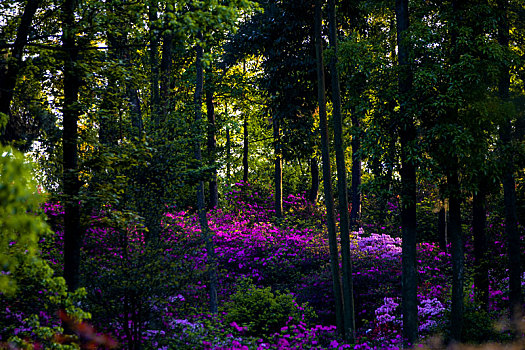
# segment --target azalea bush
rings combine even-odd
[[[334,305],[327,238],[322,207],[309,204],[302,194],[287,197],[285,201],[286,219],[275,221],[271,192],[245,183],[239,183],[230,187],[223,209],[210,210],[207,215],[216,255],[219,274],[218,295],[221,312],[214,316],[208,314],[207,252],[202,241],[198,216],[190,210],[169,210],[163,216],[160,235],[156,241],[148,243],[139,220],[131,213],[111,207],[92,215],[85,237],[83,252],[82,282],[87,288],[87,300],[84,304],[93,314],[96,327],[114,335],[125,346],[158,349],[320,349],[341,349],[353,346],[357,349],[398,349],[401,345],[402,318],[400,305],[401,279],[401,240],[381,229],[377,232],[362,230],[350,233],[356,319],[356,345],[343,344],[335,329]],[[450,255],[440,249],[436,243],[420,243],[417,247],[418,270],[420,281],[418,288],[420,334],[423,338],[444,331],[450,304]],[[491,274],[491,311],[501,311],[506,303],[505,281],[498,280],[504,274],[495,267]],[[61,232],[59,223],[56,234],[43,242],[44,254],[54,267],[60,269]],[[61,213],[60,205],[48,205],[45,210],[52,217]],[[494,248],[504,256],[504,236]],[[309,321],[310,308],[318,315],[314,324]],[[308,303],[309,307],[301,311],[303,303]],[[497,232],[497,225],[489,228]],[[499,256],[497,264],[504,262]],[[490,313],[491,319],[498,316]]]

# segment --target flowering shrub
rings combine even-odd
[[[96,328],[113,333],[126,348],[138,347],[160,349],[337,349],[352,347],[340,340],[335,331],[334,306],[327,240],[322,207],[310,205],[302,195],[290,196],[285,200],[286,218],[276,222],[273,215],[271,196],[266,190],[244,183],[231,186],[223,208],[209,211],[208,218],[219,270],[219,303],[224,306],[223,313],[213,317],[206,314],[208,308],[207,253],[201,238],[198,217],[194,212],[172,210],[164,215],[158,240],[153,245],[144,239],[141,228],[132,214],[109,208],[93,217],[85,238],[83,253],[82,281],[87,288],[88,302],[83,303],[93,314]],[[355,306],[357,330],[356,349],[396,349],[400,347],[402,320],[400,306],[401,240],[380,229],[378,233],[361,230],[351,234]],[[420,243],[418,247],[418,270],[420,281],[418,288],[420,335],[428,335],[445,322],[450,290],[450,255],[441,251],[434,243]],[[61,236],[59,219],[57,233],[42,243],[44,256],[56,269],[60,270]],[[506,294],[502,271],[491,271],[491,307],[504,307]],[[316,312],[320,325],[313,326],[301,318],[305,312],[298,306],[306,302]],[[261,300],[282,304],[272,313],[265,313]],[[47,207],[49,215],[60,215],[60,206]],[[243,277],[259,287],[239,285]],[[504,238],[497,253],[504,254]],[[276,292],[290,290],[290,295]]]

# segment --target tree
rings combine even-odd
[[[511,115],[506,115],[500,130],[500,137],[503,149],[504,165],[503,176],[502,180],[504,195],[505,221],[505,229],[508,241],[509,297],[509,310],[510,316],[513,322],[513,327],[518,327],[518,323],[522,317],[522,305],[523,299],[521,287],[521,280],[522,270],[520,249],[521,245],[520,235],[517,228],[517,215],[514,173],[514,166],[512,163],[512,154],[511,150],[512,136],[512,124]],[[499,13],[498,30],[498,42],[506,51],[509,47],[509,33],[508,10],[508,4],[507,0],[499,0],[497,3]],[[506,64],[502,64],[498,85],[498,94],[503,103],[508,103],[509,98],[510,78],[509,68]]]
[[[340,228],[342,263],[342,277],[343,293],[344,315],[344,332],[346,340],[350,342],[354,342],[355,336],[355,321],[352,270],[352,263],[350,253],[350,226],[348,214],[347,179],[345,155],[344,153],[345,149],[343,137],[343,124],[341,112],[341,99],[340,92],[339,73],[337,67],[337,37],[336,30],[337,26],[336,19],[337,21],[335,0],[329,0],[329,35],[330,47],[333,52],[330,62],[331,79],[332,87],[332,101],[333,107],[332,118],[334,133],[337,173],[337,184],[339,204]]]
[[[77,31],[75,18],[76,2],[72,0],[64,0],[62,18],[63,27],[62,44],[64,65],[63,72],[64,99],[62,112],[63,118],[63,189],[65,201],[64,206],[64,276],[69,290],[74,292],[79,286],[79,276],[80,254],[82,235],[80,221],[79,191],[80,185],[78,174],[78,121],[81,110],[80,109],[78,94],[81,84],[81,71],[79,67],[78,56],[79,50],[76,40]]]
[[[325,204],[327,212],[326,216],[330,253],[330,262],[335,303],[336,322],[337,328],[341,334],[345,335],[344,313],[344,309],[340,278],[338,251],[337,242],[334,206],[332,190],[331,173],[328,128],[326,110],[325,87],[324,67],[321,22],[322,24],[322,11],[321,0],[315,0],[315,41],[318,85],[318,100],[321,136],[321,142]]]
[[[397,38],[398,51],[400,108],[400,119],[398,127],[401,146],[401,214],[402,236],[402,278],[403,340],[405,344],[413,344],[417,339],[418,322],[417,315],[417,276],[416,253],[416,151],[416,133],[410,103],[410,95],[412,91],[412,78],[409,43],[406,34],[409,27],[409,9],[407,0],[396,0]]]
[[[17,30],[16,38],[12,47],[11,54],[6,56],[7,60],[4,62],[0,61],[0,116],[7,116],[7,124],[0,129],[2,131],[0,139],[2,143],[13,141],[22,141],[25,125],[19,125],[21,124],[10,111],[11,103],[13,99],[14,92],[17,82],[19,73],[23,65],[24,49],[27,44],[34,16],[42,1],[40,0],[28,0],[25,5]],[[25,140],[26,143],[30,140]]]

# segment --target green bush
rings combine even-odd
[[[230,302],[226,303],[224,310],[226,312],[225,321],[228,325],[234,322],[240,327],[246,327],[246,334],[260,336],[267,335],[271,335],[280,331],[282,327],[289,325],[297,325],[302,322],[307,323],[315,317],[313,309],[306,304],[298,305],[293,295],[289,293],[285,294],[278,291],[273,293],[270,287],[264,288],[257,288],[250,279],[242,279],[238,285],[236,293],[233,294]]]
[[[91,316],[77,306],[86,293],[82,288],[72,293],[68,293],[65,281],[62,277],[57,277],[47,261],[41,258],[38,241],[49,237],[52,233],[43,218],[38,215],[41,197],[32,178],[30,165],[21,153],[6,147],[0,147],[0,348],[7,346],[18,348],[27,348],[40,347],[54,349],[69,349],[78,348],[77,343],[66,345],[57,342],[55,335],[60,335],[63,331],[57,312],[60,308],[71,318],[79,322]]]
[[[467,307],[464,314],[464,320],[462,332],[462,342],[478,344],[494,341],[499,342],[507,342],[513,340],[509,333],[500,332],[496,329],[494,317],[485,311],[474,307]]]

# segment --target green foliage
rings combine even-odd
[[[285,294],[278,291],[274,293],[271,291],[271,287],[261,288],[257,288],[250,279],[246,278],[239,282],[236,293],[232,295],[231,301],[225,304],[224,310],[227,314],[224,319],[227,324],[236,323],[241,327],[247,327],[247,334],[256,335],[271,335],[280,331],[282,327],[295,324],[296,325],[302,322],[308,322],[316,316],[313,310],[306,304],[299,306],[291,293]]]
[[[30,166],[24,159],[23,154],[3,146],[0,150],[0,265],[1,269],[0,276],[0,339],[9,339],[9,342],[21,348],[30,348],[27,339],[51,349],[72,349],[76,346],[63,346],[55,342],[54,335],[62,333],[61,325],[56,314],[59,309],[63,310],[71,317],[81,320],[91,316],[78,307],[78,303],[86,294],[82,288],[73,293],[68,293],[65,281],[62,277],[56,277],[53,270],[46,261],[42,260],[38,248],[38,240],[50,238],[51,232],[45,221],[38,214],[40,199],[36,186],[32,180]]]
[[[31,179],[31,171],[29,166],[25,161],[23,155],[9,148],[3,147],[0,150],[0,264],[1,271],[0,276],[0,293],[13,293],[16,289],[16,281],[12,277],[19,266],[36,258],[37,254],[37,243],[40,236],[49,230],[45,222],[34,213],[38,210],[39,202],[39,197],[36,186]]]
[[[471,304],[467,304],[464,315],[464,321],[462,333],[462,341],[466,343],[474,343],[476,344],[492,342],[497,342],[504,343],[512,341],[512,337],[511,333],[507,331],[505,332],[498,329],[495,315],[482,310]]]

